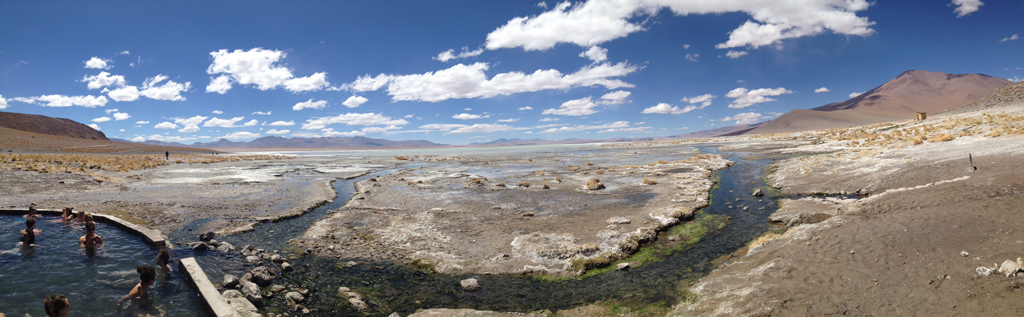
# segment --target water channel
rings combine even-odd
[[[492,275],[450,275],[426,273],[409,266],[355,259],[359,264],[353,267],[343,265],[350,259],[336,259],[302,256],[289,260],[296,270],[275,279],[274,284],[298,285],[312,290],[305,306],[315,309],[317,315],[360,315],[347,302],[337,296],[338,286],[346,286],[363,295],[372,310],[372,315],[387,315],[395,311],[403,315],[425,308],[468,308],[484,310],[524,312],[542,310],[554,311],[601,302],[612,305],[634,307],[656,306],[669,307],[684,298],[683,291],[692,282],[714,270],[713,260],[726,258],[772,227],[767,218],[776,208],[775,199],[754,197],[750,192],[764,185],[761,176],[772,159],[747,159],[748,153],[719,153],[727,156],[737,164],[718,172],[719,182],[712,194],[712,204],[701,211],[702,216],[723,215],[729,219],[725,226],[684,249],[659,256],[657,261],[626,271],[612,271],[585,278],[552,280],[526,276]],[[317,207],[303,215],[275,222],[259,223],[254,230],[246,233],[217,238],[241,246],[248,244],[271,251],[280,250],[283,255],[295,250],[286,250],[288,240],[300,236],[311,224],[324,217],[328,211],[341,208],[354,193],[354,182],[395,172],[387,169],[350,180],[338,180],[333,184],[339,196],[333,202]],[[225,272],[240,276],[253,267],[243,262],[240,256],[209,252],[195,255],[213,281],[219,281]],[[643,248],[663,250],[678,249],[678,243],[666,240],[668,230]],[[197,232],[188,230],[201,227],[201,220],[171,235],[172,241],[193,240]],[[458,282],[469,277],[478,279],[483,288],[475,292],[462,291]],[[270,310],[280,310],[284,303],[282,298],[270,298]],[[714,148],[700,148],[703,152],[717,153]]]

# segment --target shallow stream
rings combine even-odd
[[[425,308],[470,308],[483,310],[512,311],[560,310],[601,302],[611,305],[639,308],[651,306],[669,307],[684,298],[683,292],[690,283],[706,275],[729,256],[772,227],[767,218],[777,208],[774,199],[755,197],[751,195],[755,188],[763,186],[762,176],[771,159],[748,160],[745,153],[723,153],[736,163],[730,168],[720,171],[718,185],[712,194],[712,204],[701,211],[703,215],[726,215],[730,219],[723,228],[713,231],[699,241],[684,248],[666,238],[671,229],[662,233],[657,240],[646,245],[645,249],[668,250],[653,261],[626,271],[612,271],[581,279],[547,279],[528,276],[486,275],[455,275],[429,274],[409,266],[352,259],[360,264],[346,268],[344,260],[303,256],[289,260],[296,270],[275,279],[274,284],[298,285],[311,291],[306,307],[313,309],[320,315],[355,315],[360,314],[335,293],[339,286],[346,286],[363,295],[374,315],[387,315],[396,311],[403,315]],[[353,194],[356,181],[393,172],[381,171],[362,177],[334,182],[339,198],[300,216],[276,222],[259,223],[254,231],[217,239],[232,242],[237,248],[247,244],[270,251],[279,250],[285,255],[286,241],[299,236],[314,222],[324,217],[328,211],[342,207]],[[207,252],[195,256],[213,281],[219,281],[226,272],[241,276],[253,266],[244,264],[240,256]],[[174,241],[193,240],[197,232],[187,229],[200,227],[202,223],[197,222],[171,235]],[[462,291],[459,282],[466,278],[477,278],[483,289],[473,292]],[[282,298],[270,298],[271,306],[285,306]],[[700,148],[704,153],[717,153],[714,148]]]

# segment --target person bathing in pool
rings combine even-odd
[[[103,242],[102,236],[95,234],[95,226],[96,226],[94,222],[88,222],[85,224],[86,234],[79,238],[80,247],[88,249],[94,249],[102,246]]]
[[[63,222],[70,223],[75,217],[73,213],[72,212],[74,207],[65,207],[62,214],[61,219]]]
[[[140,275],[141,282],[134,287],[129,294],[121,298],[118,302],[118,309],[122,308],[122,304],[126,301],[131,300],[141,300],[149,298],[149,289],[155,280],[155,272],[154,268],[148,265],[137,266],[137,270]]]
[[[48,317],[61,317],[69,315],[70,311],[70,302],[64,295],[60,294],[54,294],[44,300],[44,309]]]
[[[21,231],[21,237],[20,242],[23,247],[27,247],[34,246],[36,237],[42,231],[35,229],[36,219],[33,217],[25,220],[26,225],[26,229]]]

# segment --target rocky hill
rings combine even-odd
[[[1015,104],[1024,103],[1024,81],[1018,83],[1002,87],[995,90],[990,94],[971,103],[955,111],[955,113],[962,113],[988,109],[1011,105]]]
[[[1011,84],[1008,80],[980,74],[949,74],[919,70],[910,70],[883,84],[848,100],[811,109],[799,109],[791,111],[748,133],[753,134],[790,132],[819,129],[839,128],[915,118],[915,112],[925,112],[932,114],[954,110],[987,95],[995,89]]]
[[[0,127],[2,127],[29,132],[58,136],[96,140],[108,140],[105,134],[88,126],[69,119],[48,117],[47,116],[7,112],[0,112]]]

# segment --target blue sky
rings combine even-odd
[[[514,1],[212,1],[166,2],[144,1],[0,1],[0,110],[67,118],[94,126],[112,138],[206,143],[222,138],[243,141],[265,136],[361,136],[399,140],[422,139],[449,144],[465,144],[502,138],[595,139],[667,136],[769,119],[796,108],[810,108],[848,99],[912,69],[957,73],[981,73],[1019,82],[1024,76],[1024,2],[1014,0],[894,1],[832,0],[720,0],[716,1],[594,0],[573,3]]]

